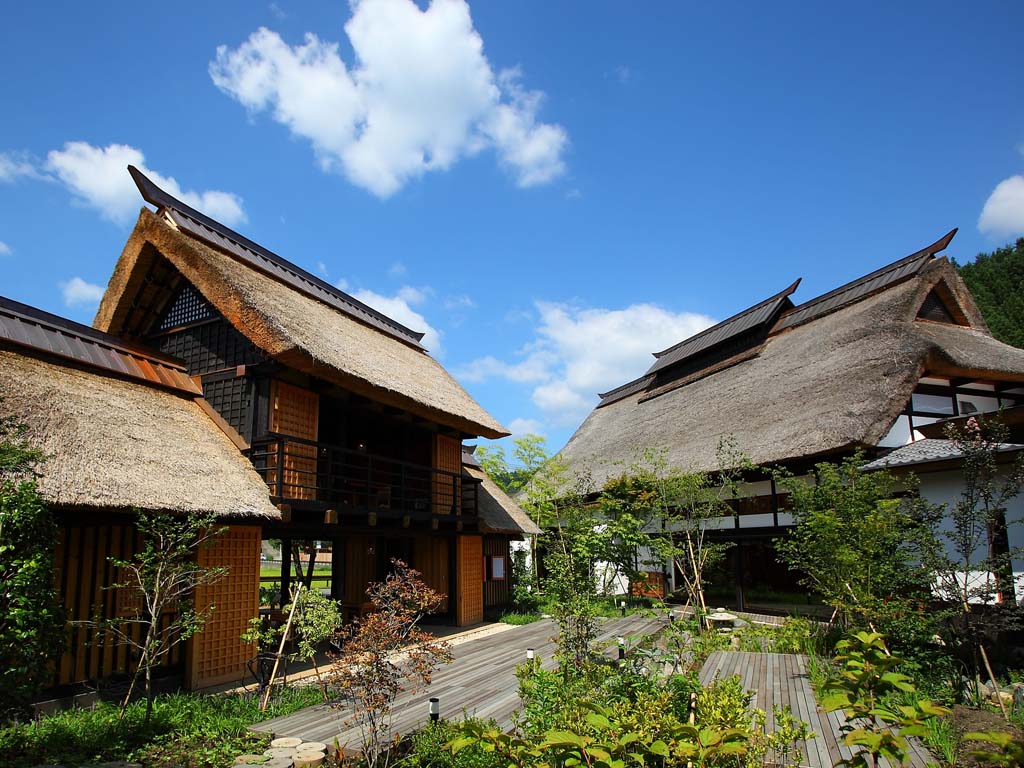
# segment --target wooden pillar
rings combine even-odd
[[[736,600],[738,610],[742,611],[746,610],[745,602],[744,579],[745,564],[744,561],[744,546],[742,541],[738,541],[736,546],[735,555]]]
[[[281,557],[281,605],[282,607],[291,601],[291,578],[292,574],[291,553],[292,540],[289,538],[281,538]]]
[[[340,601],[344,599],[345,575],[345,565],[344,561],[345,553],[345,540],[341,538],[333,538],[332,543],[331,582],[331,596],[333,600]]]

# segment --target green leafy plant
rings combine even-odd
[[[749,706],[753,694],[744,690],[741,679],[736,674],[723,678],[716,678],[697,693],[696,702],[696,720],[703,726],[721,729],[742,728],[749,725]]]
[[[90,709],[74,709],[41,718],[33,722],[0,729],[0,768],[22,768],[27,765],[47,764],[76,765],[121,761],[160,766],[179,765],[189,768],[222,768],[242,753],[259,753],[268,746],[269,736],[252,732],[249,727],[256,722],[286,715],[316,704],[321,697],[315,687],[296,686],[282,691],[265,713],[260,711],[258,697],[251,694],[204,695],[185,693],[156,696],[149,720],[145,718],[146,702],[132,702],[122,718],[116,705],[101,703]]]
[[[63,616],[58,604],[54,583],[54,545],[58,537],[57,526],[37,487],[34,475],[35,467],[44,457],[25,440],[25,428],[14,423],[13,418],[0,416],[0,584],[4,585],[0,593],[0,719],[4,720],[25,714],[27,700],[43,685],[50,674],[49,662],[57,655],[63,636]]]
[[[917,691],[909,676],[897,671],[903,660],[889,653],[883,637],[877,633],[858,632],[836,644],[840,655],[834,660],[843,667],[838,678],[827,685],[822,706],[827,712],[842,709],[848,721],[843,726],[845,744],[862,748],[852,759],[843,761],[843,765],[875,768],[883,757],[895,764],[903,764],[909,752],[908,737],[926,736],[925,720],[931,717],[949,715],[949,710],[923,699],[907,704],[893,703],[892,694],[913,694]]]
[[[969,741],[983,742],[991,744],[994,748],[980,748],[971,750],[970,754],[987,764],[1009,768],[1016,768],[1024,764],[1024,740],[1016,738],[1010,733],[998,731],[989,731],[987,732],[972,732],[964,734],[964,740]]]
[[[327,685],[316,662],[316,655],[323,645],[335,635],[342,626],[343,618],[341,608],[337,601],[324,595],[317,589],[300,591],[293,604],[285,607],[285,613],[290,612],[294,606],[295,612],[293,626],[296,632],[297,642],[296,656],[301,660],[312,662],[325,702],[329,700]]]

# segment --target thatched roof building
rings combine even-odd
[[[39,486],[44,497],[56,507],[88,514],[90,510],[129,511],[137,509],[179,512],[213,512],[225,518],[262,520],[279,518],[263,482],[202,401],[201,393],[176,361],[87,327],[0,297],[0,413],[28,427],[28,439],[49,458],[40,466]]]
[[[716,451],[722,436],[734,436],[740,449],[758,465],[802,461],[878,446],[890,433],[899,415],[906,413],[923,377],[948,377],[947,387],[983,379],[986,396],[1012,406],[1019,399],[1024,376],[1024,351],[999,342],[991,336],[965,284],[947,259],[935,257],[947,246],[956,230],[931,246],[796,307],[788,298],[797,285],[664,352],[655,353],[655,362],[645,375],[606,394],[560,453],[574,471],[591,473],[597,485],[622,472],[646,448],[665,449],[670,465],[686,472],[717,469]]]
[[[284,365],[334,383],[351,391],[469,434],[495,438],[509,434],[421,347],[419,335],[266,249],[168,195],[132,168],[132,173],[145,199],[158,207],[156,215],[144,208],[117,264],[93,324],[104,331],[142,339],[153,329],[141,325],[161,316],[185,280],[239,332],[264,353]]]
[[[530,535],[540,535],[542,531],[517,502],[507,495],[488,475],[474,456],[471,449],[462,454],[464,473],[480,481],[478,508],[480,519],[481,530],[491,533],[502,533],[515,536]]]

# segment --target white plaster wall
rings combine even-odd
[[[934,472],[918,470],[916,473],[921,483],[919,492],[923,498],[932,503],[945,505],[947,511],[960,499],[963,487],[962,472],[958,469]],[[1024,493],[1010,500],[1007,506],[1008,539],[1011,550],[1024,547]],[[1018,600],[1024,596],[1024,557],[1017,556],[1012,560]],[[991,576],[985,572],[971,573],[971,581],[975,584],[982,583]],[[948,514],[944,517],[941,529],[947,531],[953,531],[952,518]],[[987,549],[987,540],[974,554],[975,561],[985,556]],[[947,540],[947,549],[951,549]]]

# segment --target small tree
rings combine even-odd
[[[543,525],[530,505],[531,487],[535,477],[544,469],[550,459],[545,438],[534,434],[528,434],[513,439],[513,463],[509,463],[503,446],[481,446],[476,449],[475,455],[484,471],[503,491],[510,495],[522,494],[526,510],[539,525]],[[521,570],[517,577],[522,588],[528,587],[533,591],[539,591],[537,536],[529,536],[530,557],[528,567]]]
[[[621,476],[607,481],[598,499],[597,512],[605,529],[606,549],[600,556],[628,579],[628,593],[633,595],[638,585],[645,584],[650,571],[661,570],[666,562],[672,562],[680,551],[673,538],[672,532],[677,515],[678,475],[668,472],[664,452],[648,450]]]
[[[341,608],[335,600],[325,596],[317,589],[301,591],[297,599],[295,623],[297,638],[297,654],[298,658],[312,663],[325,700],[328,701],[328,691],[326,682],[322,677],[315,658],[318,650],[325,642],[332,638],[343,624]],[[284,609],[286,613],[290,610],[289,606]]]
[[[25,441],[25,427],[16,425],[11,417],[0,417],[0,584],[4,585],[0,593],[0,718],[6,719],[24,712],[28,700],[53,672],[49,665],[59,650],[63,634],[63,617],[58,605],[53,576],[54,566],[53,548],[58,536],[57,527],[49,510],[39,493],[33,473],[43,456]]]
[[[512,495],[522,491],[549,459],[545,438],[535,434],[528,434],[513,439],[513,455],[514,463],[510,464],[503,446],[479,446],[474,454],[489,477],[508,494]]]
[[[200,549],[209,546],[226,528],[216,525],[216,516],[211,513],[194,513],[183,516],[160,512],[139,512],[137,527],[142,536],[142,549],[129,560],[108,558],[121,575],[119,581],[109,588],[126,591],[126,604],[134,606],[127,614],[111,618],[99,617],[83,624],[98,629],[129,649],[139,659],[120,709],[122,717],[140,678],[144,681],[146,701],[145,722],[151,717],[154,696],[152,673],[168,656],[174,647],[201,632],[214,609],[213,605],[198,608],[195,602],[195,589],[216,583],[227,575],[228,568],[201,566],[196,558]],[[161,629],[161,617],[167,617],[165,625]]]
[[[901,498],[895,496],[895,478],[886,471],[866,473],[859,470],[863,458],[856,454],[839,464],[821,463],[815,467],[815,483],[783,476],[780,483],[790,494],[794,526],[789,535],[776,544],[781,560],[802,574],[802,584],[822,595],[845,627],[876,627],[880,619],[891,619],[897,625],[930,598],[930,575],[920,564],[931,533],[923,521],[929,514],[928,506],[911,492]]]
[[[547,572],[543,585],[545,594],[550,600],[552,614],[559,626],[558,655],[563,671],[577,670],[588,661],[591,645],[596,637],[596,604],[597,590],[593,565],[608,549],[608,533],[595,513],[595,507],[586,502],[592,485],[588,478],[570,476],[565,462],[556,457],[548,461],[532,480],[526,491],[524,506],[545,532],[542,537],[544,566]]]
[[[420,578],[420,574],[400,560],[392,559],[393,571],[384,582],[372,583],[366,591],[372,605],[371,612],[340,631],[342,648],[330,677],[330,685],[354,708],[346,723],[358,725],[362,738],[361,751],[368,768],[389,764],[390,754],[384,749],[388,742],[393,704],[399,693],[407,689],[414,692],[430,683],[433,672],[439,665],[452,660],[448,644],[420,630],[417,625],[424,616],[439,609],[446,597],[429,588]]]
[[[950,424],[945,433],[962,456],[963,490],[959,499],[943,513],[936,514],[929,518],[934,541],[925,558],[925,564],[933,572],[939,597],[948,605],[945,638],[965,661],[969,660],[975,680],[980,680],[981,659],[986,659],[985,644],[994,634],[1019,625],[1019,613],[1016,602],[1012,558],[1019,553],[1009,546],[1007,529],[1010,522],[1007,518],[1007,503],[1019,494],[1024,484],[1024,455],[1001,466],[998,460],[1001,446],[1007,439],[1008,429],[998,420],[971,417],[962,430]],[[973,610],[980,605],[986,605],[984,610]]]
[[[664,495],[671,501],[674,514],[670,517],[672,529],[677,529],[678,546],[674,563],[682,578],[688,601],[701,616],[707,612],[705,593],[708,573],[723,560],[731,543],[710,540],[707,534],[714,521],[733,512],[728,502],[737,497],[744,472],[752,467],[749,458],[737,449],[735,438],[727,437],[720,440],[717,450],[717,473],[678,474],[666,479]]]

